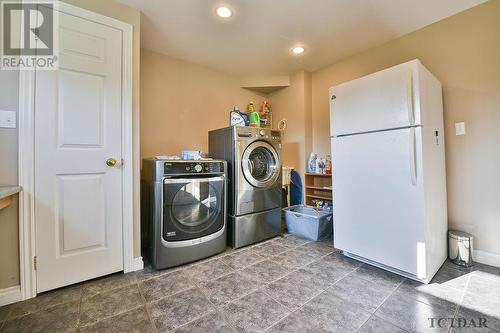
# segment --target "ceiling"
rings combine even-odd
[[[384,43],[486,1],[483,0],[212,0],[118,0],[142,11],[141,34],[141,47],[224,71],[244,75],[286,75],[302,69],[314,71],[345,57]],[[221,19],[215,15],[215,8],[223,3],[233,9],[234,15],[228,19]],[[290,49],[299,44],[307,49],[301,57],[292,55]]]

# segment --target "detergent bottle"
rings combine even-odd
[[[230,126],[246,126],[246,120],[244,116],[241,112],[239,107],[237,106],[236,105],[230,113]]]
[[[317,155],[313,152],[312,151],[309,157],[307,167],[307,171],[310,173],[316,173],[317,167],[316,169]]]
[[[253,102],[250,102],[247,107],[247,113],[249,118],[249,122],[251,127],[260,127],[260,117],[259,113],[255,110],[255,107]]]

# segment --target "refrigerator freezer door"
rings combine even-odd
[[[415,71],[414,66],[404,64],[330,88],[330,125],[331,135],[334,136],[403,127],[419,125],[418,120],[415,116],[414,88],[419,87],[414,82]]]
[[[421,160],[421,127],[403,129],[336,138],[332,138],[333,178],[335,198],[334,221],[334,245],[339,249],[417,276],[425,276],[424,206],[423,186]]]

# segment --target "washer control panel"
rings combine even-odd
[[[184,174],[188,173],[192,174],[201,173],[224,173],[224,163],[219,161],[169,161],[164,163],[164,173],[172,175],[173,174]]]
[[[274,141],[278,141],[281,139],[281,135],[280,131],[277,131],[264,128],[242,127],[244,128],[238,128],[237,136],[240,138],[247,138],[266,139]]]

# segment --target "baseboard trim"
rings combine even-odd
[[[488,252],[477,250],[473,251],[474,256],[474,260],[479,263],[480,263],[497,267],[500,267],[500,255]]]
[[[3,289],[0,289],[0,306],[2,306],[18,302],[22,300],[22,297],[21,290],[20,286],[14,286],[12,287],[7,288]]]
[[[133,271],[135,271],[142,270],[144,267],[144,263],[142,257],[135,257],[133,263]]]

